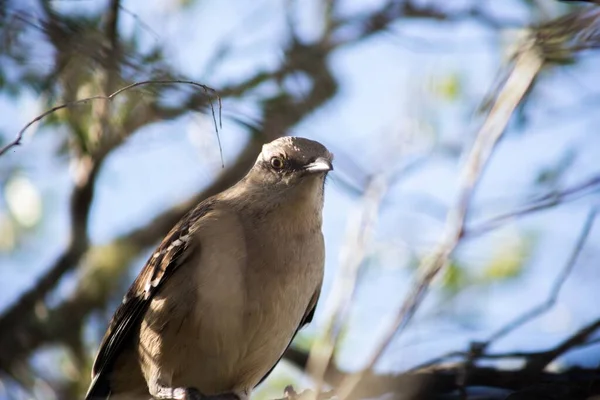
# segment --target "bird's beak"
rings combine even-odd
[[[328,172],[329,171],[333,170],[333,167],[331,162],[325,158],[321,157],[318,157],[314,162],[307,164],[304,168],[304,170],[310,173]]]

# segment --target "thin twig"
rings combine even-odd
[[[486,341],[478,343],[478,350],[475,358],[493,359],[500,358],[529,358],[537,354],[545,354],[549,352],[537,353],[519,352],[496,354],[483,354],[489,345],[551,308],[556,302],[564,283],[572,271],[575,264],[582,250],[592,228],[597,214],[597,208],[593,208],[588,214],[574,247],[565,265],[555,280],[552,286],[549,297],[541,304],[531,309],[500,329],[489,337]],[[415,372],[433,366],[451,358],[459,357],[468,358],[473,352],[453,351],[418,365],[408,372]],[[592,345],[592,341],[581,345]]]
[[[466,163],[463,169],[460,184],[460,193],[455,206],[448,214],[445,231],[436,250],[431,257],[425,259],[419,268],[422,274],[409,294],[390,328],[386,331],[383,339],[378,346],[362,371],[352,375],[344,380],[339,387],[338,393],[341,399],[347,398],[366,373],[371,370],[397,334],[405,328],[412,318],[425,295],[432,281],[445,266],[449,258],[461,239],[465,222],[473,192],[488,160],[497,142],[501,136],[513,112],[523,97],[541,68],[543,61],[537,53],[533,42],[529,41],[522,45],[514,60],[514,67],[477,136]]]
[[[46,319],[30,318],[32,303],[25,305],[21,300],[8,307],[0,317],[0,372],[9,371],[18,360],[26,359],[36,349],[48,343],[57,343],[73,332],[79,332],[91,312],[104,309],[114,294],[114,283],[123,278],[127,268],[141,249],[154,245],[162,236],[166,234],[189,209],[202,200],[226,189],[240,179],[254,161],[262,143],[257,140],[250,140],[234,162],[206,188],[183,202],[159,214],[146,224],[117,237],[106,245],[94,245],[87,252],[89,258],[77,279],[76,288],[73,295],[51,310]],[[107,253],[117,257],[112,260],[113,273],[109,274],[100,273],[106,269],[106,265],[94,255]],[[71,258],[60,262],[66,268],[71,268],[78,262],[78,258]],[[36,297],[32,300],[40,299],[40,289],[33,288],[29,293]],[[56,279],[45,276],[43,279],[55,283]],[[55,271],[58,264],[54,263],[48,270]],[[69,245],[69,249],[80,249],[80,246]]]
[[[136,13],[125,7],[121,4],[119,6],[120,10],[132,17],[135,21],[141,28],[149,33],[153,36],[156,41],[159,41],[161,38],[159,34],[147,23]]]
[[[531,371],[539,372],[543,371],[546,366],[558,357],[572,349],[586,344],[588,338],[600,328],[600,319],[597,319],[579,330],[575,333],[560,343],[551,350],[537,354],[536,357],[530,357],[524,369]]]
[[[513,320],[494,333],[484,342],[475,342],[471,343],[470,348],[466,355],[465,360],[462,364],[461,373],[457,374],[457,386],[464,392],[469,374],[476,362],[491,344],[535,318],[541,315],[553,307],[557,300],[560,291],[574,267],[580,253],[592,228],[596,213],[596,208],[592,208],[586,218],[584,225],[566,264],[557,277],[553,284],[548,297],[543,303],[530,309]],[[466,391],[463,397],[466,398]]]
[[[117,96],[136,87],[153,84],[161,84],[165,85],[172,84],[185,84],[194,86],[202,89],[207,93],[211,93],[217,96],[219,108],[219,123],[217,121],[211,99],[211,108],[215,129],[218,135],[219,126],[222,126],[221,113],[222,105],[220,96],[216,90],[205,85],[193,81],[185,80],[148,80],[144,81],[136,82],[121,88],[109,95],[97,95],[65,103],[51,108],[36,117],[30,121],[19,131],[14,140],[0,149],[0,157],[13,147],[20,145],[24,134],[32,125],[59,110],[82,104],[96,100],[102,100],[111,101]]]
[[[596,190],[600,184],[600,174],[570,187],[564,190],[547,194],[536,199],[527,205],[517,210],[498,215],[479,223],[474,224],[474,226],[465,230],[462,238],[472,238],[488,232],[497,228],[507,222],[516,218],[553,207],[565,201],[574,200],[585,194],[586,190]]]
[[[588,237],[594,222],[597,212],[597,208],[593,208],[588,214],[578,238],[566,264],[556,278],[551,288],[549,297],[542,303],[534,307],[521,315],[506,325],[490,336],[486,342],[486,347],[493,342],[503,337],[528,322],[544,313],[553,307],[557,300],[560,292],[569,275],[572,271]]]

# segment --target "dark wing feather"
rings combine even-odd
[[[85,399],[94,399],[106,397],[110,394],[110,385],[108,376],[116,359],[121,352],[123,344],[130,338],[130,334],[140,321],[154,295],[166,279],[186,260],[189,255],[188,249],[191,236],[196,229],[198,221],[211,210],[214,202],[210,199],[201,203],[182,218],[163,240],[144,267],[129,289],[121,304],[117,309],[111,321],[102,341],[92,369],[92,382]]]
[[[300,329],[312,322],[318,302],[320,295],[320,286],[311,299],[308,306],[305,314],[289,343],[285,350],[290,346]],[[281,356],[268,372],[263,376],[256,386],[260,385],[271,373],[278,364],[283,357],[286,351],[284,351]]]

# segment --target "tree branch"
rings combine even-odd
[[[486,164],[497,142],[501,136],[514,110],[528,89],[541,68],[543,60],[539,57],[532,42],[527,40],[520,48],[514,60],[514,69],[497,97],[496,101],[478,134],[462,172],[459,196],[453,209],[448,213],[445,231],[435,252],[421,263],[419,269],[421,275],[411,290],[391,326],[385,333],[383,339],[367,362],[366,367],[360,372],[344,380],[339,388],[338,393],[342,399],[347,398],[365,374],[370,371],[389,345],[395,336],[407,326],[427,292],[430,284],[440,271],[445,267],[450,256],[458,244],[463,234],[463,228],[468,213],[471,197]]]
[[[25,314],[17,315],[21,318],[16,325],[1,325],[4,329],[0,329],[0,370],[9,371],[14,362],[24,358],[35,349],[44,344],[59,343],[74,333],[79,332],[91,312],[103,309],[114,294],[115,283],[124,277],[130,264],[141,250],[153,245],[172,228],[187,211],[200,201],[223,190],[232,185],[242,177],[252,164],[262,144],[259,140],[253,139],[247,145],[235,162],[208,187],[188,200],[162,213],[145,226],[136,229],[115,239],[108,245],[90,247],[83,262],[75,293],[67,300],[44,316]]]
[[[104,160],[112,146],[106,146],[93,157],[85,154],[79,157],[75,185],[71,197],[70,218],[71,222],[70,243],[62,254],[37,282],[34,286],[21,295],[0,317],[0,331],[7,333],[30,315],[36,304],[48,294],[65,274],[77,266],[78,262],[88,249],[89,245],[87,231],[89,212],[94,195],[95,182]],[[108,96],[100,95],[63,104],[52,108],[30,121],[19,133],[14,143],[18,143],[26,129],[36,122],[58,110],[95,99],[111,100],[120,94],[139,86],[154,83],[164,84],[179,83],[189,84],[201,88],[205,91],[215,91],[203,85],[189,81],[145,81],[131,84],[116,91]],[[6,348],[2,340],[6,335],[0,335],[0,348]],[[0,155],[12,146],[10,144],[0,151]],[[109,124],[105,120],[102,125]]]
[[[441,398],[460,399],[459,386],[460,377],[463,373],[463,363],[458,363],[442,365],[433,365],[429,367],[398,374],[376,374],[371,371],[366,372],[363,378],[353,391],[348,398],[354,400],[369,398],[378,398],[382,396],[392,394],[398,399],[413,400],[436,399]],[[597,371],[593,369],[574,368],[558,373],[536,372],[525,369],[507,370],[493,367],[475,366],[471,371],[466,389],[476,387],[481,389],[506,389],[505,396],[513,391],[517,393],[545,386],[548,393],[554,394],[554,385],[559,385],[566,393],[564,397],[547,397],[557,400],[573,400],[600,393],[600,382],[597,378]],[[308,353],[291,347],[286,353],[284,358],[293,365],[300,369],[310,373],[310,369],[306,369],[308,358]],[[330,363],[325,378],[327,383],[333,387],[338,387],[350,374],[345,372]]]
[[[490,336],[483,347],[482,352],[492,343],[505,336],[511,332],[517,329],[526,323],[539,316],[552,308],[556,302],[563,286],[574,267],[589,235],[597,213],[597,209],[595,208],[588,213],[582,229],[578,237],[574,247],[565,265],[555,280],[551,288],[548,298],[541,304],[532,308],[518,317]]]
[[[530,357],[529,358],[524,368],[525,370],[537,373],[542,371],[553,361],[560,356],[574,348],[583,344],[600,328],[600,319],[597,319],[579,330],[574,334],[563,341],[549,351],[538,353]]]
[[[20,329],[12,333],[6,330],[0,330],[0,369],[9,369],[13,362],[24,357],[40,345],[62,340],[67,331],[78,331],[89,312],[100,309],[105,306],[114,290],[114,284],[124,273],[138,251],[155,243],[178,221],[185,212],[200,200],[224,190],[239,180],[251,166],[265,138],[257,133],[252,138],[234,165],[227,169],[210,187],[189,201],[161,215],[148,225],[115,240],[107,247],[93,247],[87,253],[86,260],[88,264],[77,285],[78,289],[73,297],[49,312],[46,318],[24,314],[21,318]],[[329,53],[319,51],[319,44],[306,47],[294,47],[288,51],[294,53],[290,57],[297,61],[288,65],[284,73],[289,73],[297,68],[304,70],[315,80],[311,90],[302,100],[297,100],[288,95],[279,93],[264,101],[265,110],[262,131],[271,139],[286,134],[289,128],[333,96],[337,89],[337,83],[328,68],[326,58]],[[170,84],[175,83],[191,84],[210,92],[214,90],[191,81],[164,80],[138,82],[122,88],[108,96],[100,96],[74,101],[78,104],[95,98],[107,100],[137,86],[154,83]],[[74,104],[70,103],[55,107],[28,124],[24,129],[58,109],[67,107]],[[112,254],[113,260],[102,259],[102,255]]]
[[[97,95],[64,103],[53,107],[31,120],[19,131],[14,140],[0,149],[0,157],[13,147],[20,145],[24,134],[33,124],[42,120],[57,111],[97,100],[111,101],[116,97],[123,93],[140,86],[155,84],[167,85],[178,84],[184,84],[193,86],[201,89],[206,93],[211,93],[217,97],[219,109],[219,121],[218,123],[213,108],[213,120],[215,128],[218,131],[221,120],[221,99],[218,94],[217,91],[207,86],[193,81],[172,79],[174,80],[150,80],[135,82],[123,87],[108,95]]]
[[[541,196],[519,209],[503,214],[501,214],[481,222],[477,223],[465,230],[463,238],[472,238],[488,232],[497,228],[505,223],[517,218],[557,206],[563,202],[576,199],[584,195],[589,191],[596,191],[600,185],[600,174],[563,190],[551,193]]]

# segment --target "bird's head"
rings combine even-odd
[[[333,155],[320,142],[298,137],[282,137],[264,145],[249,175],[253,181],[275,189],[286,190],[301,186],[313,186],[312,184],[321,182],[321,187],[327,173],[332,170]]]
[[[224,193],[224,198],[229,198],[233,200],[232,204],[245,208],[253,208],[257,214],[267,214],[276,209],[286,212],[292,210],[294,215],[298,214],[305,218],[312,214],[317,216],[310,221],[320,221],[320,212],[323,206],[324,183],[328,172],[332,170],[333,155],[321,144],[315,141],[298,137],[282,137],[264,145],[255,163],[247,175],[229,190]]]

